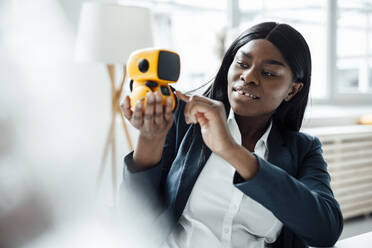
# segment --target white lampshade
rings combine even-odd
[[[153,42],[150,22],[150,12],[148,8],[133,6],[128,6],[110,3],[88,3],[83,4],[81,12],[75,51],[75,58],[79,61],[91,61],[102,62],[108,64],[125,64],[131,52],[135,50],[152,46]]]

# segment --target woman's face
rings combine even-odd
[[[252,117],[259,116],[270,116],[281,103],[283,100],[288,101],[301,89],[303,84],[298,82],[292,82],[292,73],[290,67],[285,61],[279,50],[269,41],[262,39],[257,39],[249,42],[243,46],[238,50],[230,67],[228,73],[228,96],[230,104],[234,112],[239,115]]]

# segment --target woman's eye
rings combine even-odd
[[[240,61],[237,61],[237,64],[242,68],[248,68],[248,65],[247,64]]]
[[[270,77],[275,77],[276,75],[277,74],[268,71],[264,71],[261,73],[265,76]]]

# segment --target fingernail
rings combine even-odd
[[[153,94],[149,94],[147,97],[148,102],[152,103],[154,101],[154,97]]]
[[[141,100],[137,100],[135,106],[136,104],[136,108],[141,108],[142,106]]]
[[[197,119],[195,115],[193,118],[193,122],[196,123],[197,123]]]

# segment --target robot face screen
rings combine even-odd
[[[159,79],[171,81],[177,81],[180,73],[180,59],[178,55],[178,54],[173,53],[165,51],[160,51],[159,53],[158,66],[158,75]]]

